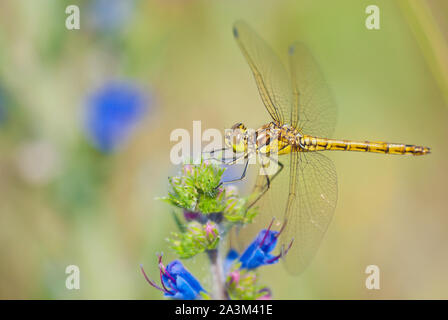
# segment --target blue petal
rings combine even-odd
[[[225,259],[224,264],[224,273],[227,274],[230,270],[232,264],[239,256],[238,252],[234,249],[230,249]]]
[[[276,237],[278,233],[278,231],[269,231],[268,234],[261,247],[264,252],[268,253],[273,251],[277,243],[277,239]],[[261,244],[261,242],[265,235],[267,231],[268,230],[262,230],[259,235],[258,237]]]
[[[242,267],[245,268],[246,268],[249,263],[249,260],[252,259],[253,256],[255,252],[258,247],[259,243],[257,241],[253,241],[249,246],[243,253],[240,257],[240,262],[242,262]]]
[[[173,289],[175,295],[168,295],[175,298],[182,299],[192,299],[196,298],[200,291],[205,291],[196,278],[187,270],[185,268],[179,260],[175,260],[166,266],[166,270],[169,275],[175,279],[176,283],[174,284],[170,278],[164,275],[162,279],[166,286]]]
[[[277,238],[278,232],[264,229],[260,232],[252,243],[248,247],[243,253],[240,258],[240,262],[242,263],[242,268],[253,269],[263,265],[276,263],[278,260],[270,261],[275,257],[269,253],[273,251],[277,243]]]
[[[253,269],[257,268],[264,265],[277,263],[279,259],[274,259],[274,256],[270,254],[267,254],[260,249],[256,249],[253,253],[252,257],[244,262],[243,264],[242,262],[242,268]]]
[[[177,285],[178,292],[175,296],[175,298],[179,299],[192,300],[196,298],[199,293],[199,291],[195,290],[195,289],[190,282],[181,277],[179,277],[178,276],[176,285]]]

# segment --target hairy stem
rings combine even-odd
[[[210,260],[211,266],[211,270],[213,281],[212,298],[216,300],[227,300],[227,295],[224,284],[225,281],[223,273],[221,259],[218,251],[219,250],[216,249],[207,251]]]

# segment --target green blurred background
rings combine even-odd
[[[157,279],[156,252],[164,251],[166,263],[175,257],[164,240],[174,228],[169,206],[154,199],[167,193],[167,177],[178,171],[169,161],[171,131],[177,128],[192,130],[192,120],[202,120],[202,128],[228,128],[239,120],[255,128],[268,120],[248,67],[232,37],[231,26],[236,19],[245,19],[285,60],[288,45],[297,40],[307,43],[318,59],[338,104],[337,138],[382,140],[430,146],[433,153],[423,157],[405,157],[358,153],[331,153],[338,171],[339,197],[335,216],[318,253],[310,267],[299,277],[289,276],[280,264],[263,268],[261,282],[273,288],[274,298],[335,299],[409,299],[448,298],[448,213],[446,205],[448,185],[447,151],[448,53],[448,4],[445,0],[361,1],[197,1],[189,0],[129,1],[106,1],[1,0],[0,10],[0,298],[100,299],[104,298],[159,299],[162,295],[145,283],[138,266],[143,262],[147,272]],[[109,82],[117,80],[136,84],[146,100],[146,111],[133,130],[116,150],[105,152],[92,143],[84,124],[85,105],[91,95]],[[370,264],[379,265],[381,272],[381,290],[366,290],[364,269]],[[81,30],[65,29],[65,7],[70,4],[78,4],[81,11]],[[65,289],[65,267],[71,264],[79,265],[81,273],[81,290]],[[367,30],[365,8],[371,4],[380,6],[381,30]],[[201,257],[184,263],[207,286],[208,262]]]

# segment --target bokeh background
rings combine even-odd
[[[436,299],[448,299],[448,212],[446,204],[448,193],[447,142],[448,134],[448,4],[445,0],[393,1],[386,0],[302,1],[199,1],[187,0],[121,1],[1,0],[0,5],[0,298],[89,299],[158,299],[162,296],[145,282],[138,266],[143,263],[147,272],[157,278],[156,253],[163,251],[167,262],[173,258],[165,239],[174,228],[170,206],[154,199],[167,193],[167,177],[180,170],[169,162],[170,132],[178,127],[192,130],[192,120],[202,120],[202,128],[228,128],[239,120],[255,128],[268,120],[248,67],[232,37],[231,26],[236,19],[245,19],[286,60],[287,46],[297,39],[305,42],[314,52],[334,93],[339,112],[335,138],[383,140],[431,146],[432,154],[424,157],[405,157],[358,153],[331,153],[338,170],[339,198],[336,213],[318,254],[308,269],[299,277],[288,276],[281,264],[267,267],[261,272],[262,282],[271,287],[276,299],[334,299]],[[366,290],[364,269],[371,264],[379,265],[381,272],[381,290]],[[81,30],[65,29],[65,7],[71,4],[79,5],[81,12]],[[65,267],[71,264],[79,265],[81,272],[81,290],[65,289]],[[382,29],[369,31],[365,28],[366,8],[371,3],[380,7]],[[200,257],[184,263],[207,286],[208,263]]]

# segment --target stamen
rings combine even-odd
[[[292,246],[294,241],[294,238],[291,239],[293,240],[291,240],[289,245],[287,249],[284,253],[284,255],[286,255]]]
[[[275,219],[275,217],[273,218],[272,219],[268,227],[262,240],[259,245],[259,247],[262,247],[265,241],[270,230]]]
[[[281,228],[275,236],[276,240],[278,238],[283,231],[287,223],[286,219],[285,222],[283,224]]]
[[[160,281],[163,287],[167,292],[169,291],[166,287],[164,283],[163,276],[164,275],[162,271],[162,270],[161,268],[159,273],[160,275]]]
[[[176,282],[174,278],[168,273],[165,267],[162,262],[162,254],[160,254],[159,257],[159,262],[160,278],[162,286],[168,291],[169,291],[166,287],[163,280],[163,275],[167,276],[172,282],[174,284],[171,286],[171,290],[172,289],[176,292],[178,291],[175,287]]]
[[[281,258],[286,255],[292,246],[294,239],[292,239],[288,246],[286,250],[284,250],[284,245],[282,245],[280,253],[276,256],[266,261],[267,263],[271,263]]]
[[[151,280],[149,278],[144,270],[143,265],[140,265],[140,268],[146,281],[153,287],[165,293],[168,293],[168,291],[163,289],[158,286]]]
[[[278,260],[282,255],[281,253],[279,254],[276,256],[275,256],[272,258],[266,261],[267,264],[268,262],[268,264]]]

